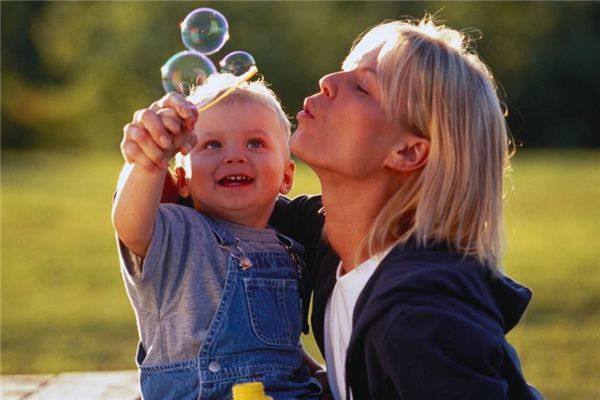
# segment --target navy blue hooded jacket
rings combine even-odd
[[[355,399],[538,399],[522,376],[516,353],[503,336],[517,324],[531,297],[530,291],[504,276],[498,276],[475,261],[441,248],[424,250],[399,245],[382,261],[360,295],[354,311],[353,330],[347,354],[346,379],[352,387]]]
[[[477,262],[440,246],[421,249],[406,245],[394,248],[381,262],[359,296],[353,315],[353,329],[346,358],[346,380],[354,400],[381,399],[433,400],[438,399],[538,399],[542,396],[525,382],[516,353],[506,340],[504,335],[517,324],[531,298],[531,292],[508,278],[494,273]],[[301,196],[293,200],[280,198],[270,224],[305,245],[309,280],[307,287],[313,290],[312,328],[318,346],[324,355],[323,331],[325,307],[335,283],[335,273],[339,259],[321,236],[324,219],[319,196]]]

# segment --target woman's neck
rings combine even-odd
[[[344,272],[349,272],[369,257],[362,244],[380,211],[390,197],[389,186],[383,181],[378,179],[359,181],[337,177],[329,179],[320,175],[323,206],[326,212],[325,229],[328,240],[341,259]],[[358,255],[356,251],[362,251]]]

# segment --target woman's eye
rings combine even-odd
[[[250,139],[247,144],[247,147],[250,148],[260,148],[264,147],[264,143],[262,140],[258,139]]]
[[[204,148],[209,150],[218,149],[222,148],[222,144],[219,141],[213,140],[205,143]]]
[[[355,88],[356,86],[356,89],[360,92],[368,95],[369,93],[360,83],[356,83]]]

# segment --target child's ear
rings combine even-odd
[[[185,198],[189,196],[189,189],[186,180],[186,176],[185,169],[182,167],[177,167],[175,171],[176,178],[176,182],[177,190],[180,196]]]
[[[400,141],[392,147],[392,150],[384,162],[385,166],[399,172],[411,172],[421,168],[427,163],[430,149],[430,140],[409,132],[406,132]]]
[[[287,160],[284,170],[284,174],[281,186],[279,192],[284,195],[290,192],[293,186],[294,177],[296,166],[293,160]]]

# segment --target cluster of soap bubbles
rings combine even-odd
[[[181,24],[181,34],[183,43],[188,50],[179,52],[172,56],[161,68],[162,84],[165,92],[177,91],[182,94],[187,95],[193,86],[202,84],[208,76],[218,71],[213,63],[207,56],[215,53],[221,49],[229,38],[229,25],[223,14],[213,9],[207,8],[200,8],[190,12]],[[255,65],[255,61],[251,55],[244,51],[235,51],[225,56],[219,63],[222,72],[228,72],[238,75],[242,75]]]

